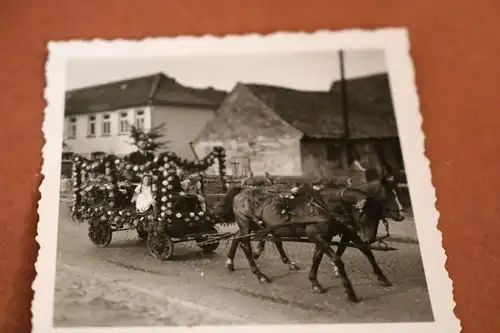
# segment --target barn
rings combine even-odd
[[[199,155],[207,154],[214,146],[221,145],[226,148],[228,159],[228,173],[237,177],[245,176],[251,169],[257,175],[267,172],[273,175],[294,176],[330,177],[350,167],[349,159],[344,142],[344,120],[339,82],[334,82],[329,91],[301,91],[293,89],[268,85],[237,83],[215,112],[215,117],[208,122],[193,142],[193,146]],[[396,172],[403,169],[403,164],[396,122],[392,104],[388,78],[385,73],[347,80],[347,87],[351,151],[356,151],[360,160],[366,167],[380,171],[384,166]]]

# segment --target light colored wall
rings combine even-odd
[[[190,107],[170,106],[153,106],[151,115],[152,127],[165,123],[165,140],[169,141],[168,150],[175,152],[178,156],[194,161],[195,157],[188,143],[193,141],[208,122],[216,115],[214,110]]]
[[[216,116],[203,129],[194,142],[195,149],[199,156],[205,156],[216,146],[222,146],[226,149],[227,157],[227,170],[229,175],[243,176],[246,168],[242,168],[241,164],[250,162],[251,168],[255,175],[261,175],[265,172],[277,175],[301,175],[300,148],[300,139],[302,134],[279,118],[265,103],[260,100],[245,86],[238,83],[217,109]],[[234,175],[232,163],[236,159],[240,164]]]
[[[269,138],[261,137],[255,139],[256,144],[251,149],[248,145],[246,141],[241,140],[209,141],[205,140],[198,142],[195,146],[197,153],[201,156],[205,156],[216,146],[222,146],[226,149],[227,163],[227,174],[238,177],[246,175],[241,173],[242,171],[241,165],[245,160],[249,160],[251,168],[256,176],[263,175],[268,171],[271,175],[286,176],[298,176],[302,175],[301,159],[300,154],[300,141],[295,138]],[[212,174],[217,174],[217,164],[208,171]],[[236,173],[235,175],[233,161],[239,162],[239,166],[236,167]]]
[[[145,118],[145,129],[148,130],[151,128],[151,111],[149,106],[140,107],[125,109],[121,109],[108,112],[104,112],[71,116],[65,116],[64,127],[64,140],[73,152],[81,155],[88,156],[93,152],[97,151],[101,151],[118,155],[124,155],[136,150],[135,146],[128,144],[131,140],[127,134],[123,135],[119,134],[119,114],[127,111],[129,124],[135,124],[135,112],[139,110],[144,110]],[[111,119],[111,132],[109,136],[102,136],[102,119],[105,114],[109,114]],[[88,120],[89,116],[96,116],[96,137],[88,137]],[[77,121],[77,133],[76,138],[68,138],[70,122],[71,117],[76,117]]]

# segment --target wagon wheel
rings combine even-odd
[[[161,233],[152,233],[148,235],[147,242],[147,248],[150,255],[156,259],[160,260],[165,261],[171,258],[174,252],[174,244],[171,238],[167,234]]]
[[[96,245],[100,247],[107,247],[111,243],[112,237],[112,230],[110,224],[106,222],[98,222],[96,223],[90,223],[88,231],[88,235],[91,241]]]
[[[197,239],[196,242],[197,242],[199,247],[201,248],[204,253],[212,253],[216,251],[220,245],[220,241],[215,241],[210,243],[204,244],[199,245],[206,240],[202,238],[201,238],[202,239]],[[218,232],[217,229],[213,228],[211,228],[210,232],[216,233]]]
[[[147,241],[148,237],[148,231],[142,226],[138,226],[136,229],[137,232],[139,237],[140,238],[145,241]]]

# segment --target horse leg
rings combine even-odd
[[[238,237],[245,236],[239,231],[234,235],[238,238],[232,240],[231,243],[230,248],[227,255],[226,264],[226,268],[230,271],[234,271],[234,260],[236,253],[237,249],[241,242],[241,238]]]
[[[240,246],[244,252],[246,256],[253,274],[256,275],[260,282],[265,282],[270,283],[271,281],[268,277],[261,272],[257,266],[253,258],[252,251],[251,243],[249,238],[245,238],[241,240],[241,244]]]
[[[340,257],[333,250],[330,245],[321,235],[317,230],[313,232],[308,232],[308,239],[316,244],[317,248],[323,251],[332,261],[338,269],[341,280],[346,292],[347,298],[352,302],[359,302],[358,298],[355,293],[352,284],[347,275],[344,264]],[[316,250],[317,257],[313,257],[313,261],[315,258],[320,263],[319,251],[317,255]],[[317,264],[319,267],[319,263]]]
[[[228,251],[226,263],[226,268],[230,271],[234,271],[234,259],[239,243],[240,245],[241,239],[239,238],[232,240],[229,251]],[[236,232],[236,237],[239,237],[240,233],[240,231]]]
[[[300,270],[300,267],[294,262],[289,258],[284,249],[282,240],[279,236],[271,235],[270,237],[272,242],[273,242],[279,253],[282,261],[283,263],[289,265],[290,270]],[[257,251],[253,252],[253,256],[254,260],[258,260],[265,249],[265,245],[266,241],[265,239],[258,240]]]
[[[274,236],[272,236],[272,240],[280,255],[281,259],[283,263],[289,266],[289,269],[294,270],[300,270],[300,268],[296,263],[291,260],[290,259],[286,253],[283,246],[283,242],[280,237]]]
[[[324,251],[317,245],[316,244],[315,250],[313,254],[312,263],[308,277],[312,284],[312,291],[316,293],[324,293],[325,289],[320,285],[317,279],[317,274],[319,267],[320,264],[324,254]]]
[[[341,238],[339,244],[337,248],[336,255],[339,257],[341,257],[345,251],[349,242],[349,238],[344,236],[341,236]],[[334,266],[334,274],[337,278],[340,275],[338,270],[337,266]]]
[[[253,252],[253,256],[254,260],[258,260],[264,251],[265,250],[265,246],[266,240],[263,239],[258,241],[257,250],[256,252]]]
[[[318,270],[324,254],[324,251],[320,247],[316,246],[313,256],[311,268],[308,277],[312,284],[312,288],[313,292],[318,293],[324,293],[325,291],[323,287],[318,283],[317,276]],[[344,252],[346,248],[346,244],[342,237],[336,252],[336,256],[341,257]],[[336,265],[333,263],[334,271],[334,275],[338,277],[339,275],[339,271]],[[326,243],[331,243],[332,236],[324,236]]]
[[[246,256],[250,266],[252,273],[257,276],[258,280],[261,282],[266,282],[268,283],[272,281],[259,270],[253,258],[252,251],[250,236],[250,219],[240,213],[235,212],[235,219],[240,227],[238,234],[240,242],[240,246],[244,252]]]
[[[376,275],[378,280],[381,285],[386,286],[392,286],[392,284],[385,275],[377,263],[374,256],[372,251],[367,243],[366,243],[360,238],[358,234],[349,230],[343,235],[348,237],[356,246],[368,259],[373,269],[374,274]]]

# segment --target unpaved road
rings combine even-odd
[[[227,273],[224,263],[229,244],[225,241],[214,255],[204,256],[192,243],[177,245],[174,259],[167,262],[160,262],[148,256],[145,247],[133,231],[114,234],[110,248],[97,248],[88,240],[86,226],[69,221],[66,208],[62,204],[58,235],[57,278],[56,282],[54,323],[55,327],[82,326],[216,325],[291,323],[322,323],[432,321],[433,318],[418,246],[409,244],[396,244],[398,251],[375,253],[378,263],[395,286],[386,289],[377,284],[367,260],[355,249],[348,249],[343,258],[356,291],[362,302],[358,304],[351,304],[345,300],[343,289],[339,280],[333,276],[330,264],[325,259],[320,268],[319,281],[329,290],[324,295],[312,294],[307,276],[312,254],[312,246],[308,244],[284,244],[289,256],[303,268],[299,271],[290,271],[281,261],[273,245],[269,244],[258,265],[273,280],[271,284],[261,284],[251,273],[244,255],[239,250],[235,260],[236,271]]]

